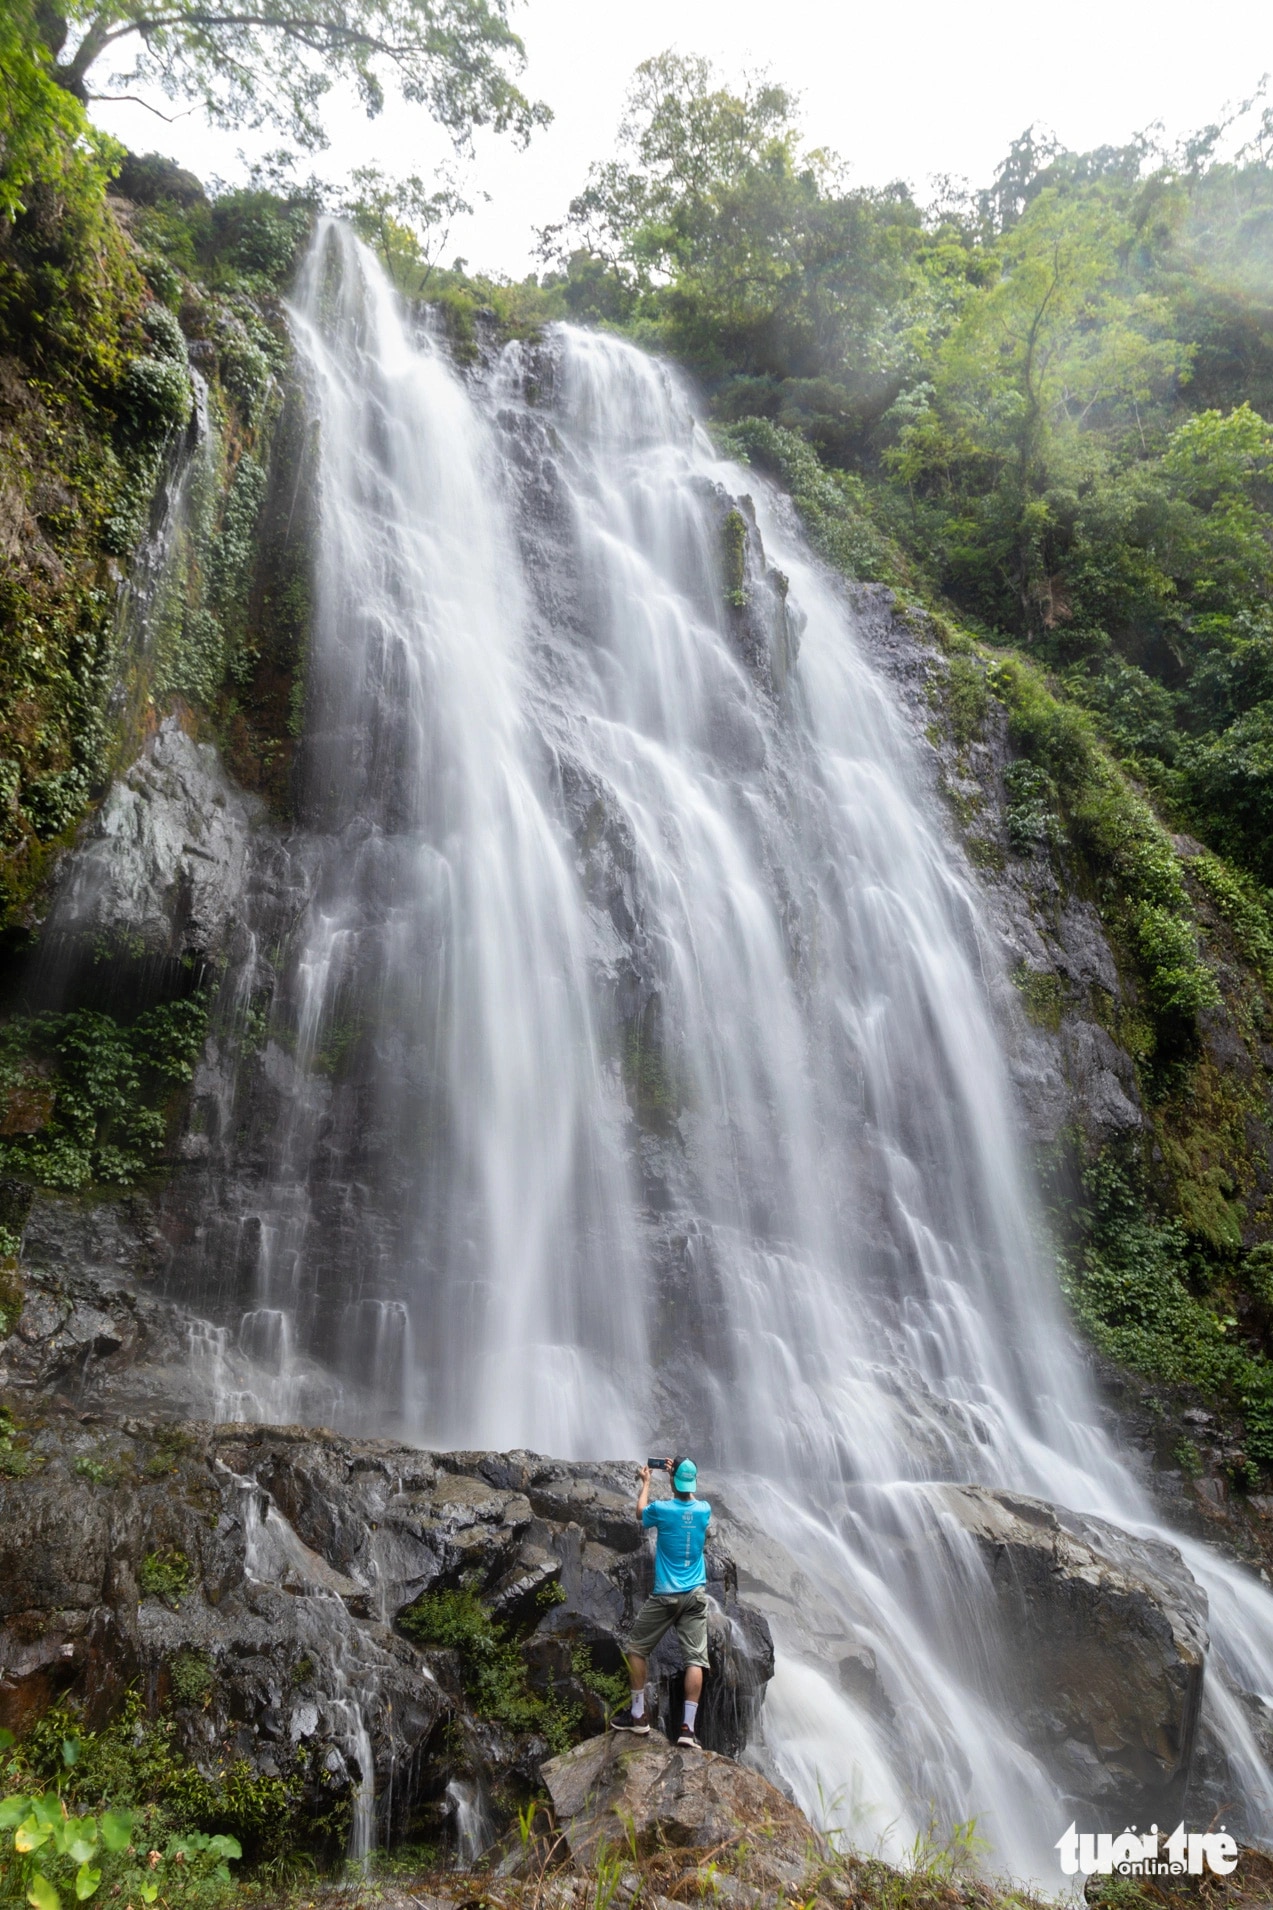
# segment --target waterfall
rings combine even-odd
[[[898,1702],[887,1727],[835,1684],[801,1635],[783,1636],[768,1709],[775,1756],[806,1805],[895,1854],[912,1840],[929,1801],[946,1824],[976,1814],[999,1865],[1053,1878],[1064,1803],[977,1669],[988,1644],[972,1568],[944,1532],[935,1479],[1006,1485],[1151,1532],[1151,1512],[1098,1424],[1054,1287],[984,981],[994,954],[905,729],[860,643],[845,595],[813,562],[777,498],[715,453],[671,372],[618,339],[561,328],[459,376],[346,230],[321,227],[291,314],[321,436],[320,519],[298,829],[288,848],[297,902],[272,971],[268,1032],[233,1193],[203,1226],[205,1264],[234,1268],[242,1350],[269,1346],[265,1416],[324,1416],[441,1445],[524,1446],[568,1456],[690,1445],[733,1512],[798,1558],[819,1613],[870,1646]],[[1202,1545],[1184,1547],[1213,1604],[1212,1715],[1255,1812],[1273,1807],[1268,1774],[1226,1672],[1246,1689],[1273,1690],[1273,1599]],[[737,566],[759,538],[771,568]]]

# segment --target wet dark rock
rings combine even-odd
[[[61,1391],[82,1408],[109,1401],[116,1410],[172,1409],[190,1391],[188,1319],[180,1311],[146,1292],[144,1277],[163,1252],[148,1203],[139,1197],[92,1204],[37,1191],[29,1209],[24,1242],[23,1307],[12,1334],[0,1343],[0,1385],[26,1392]]]
[[[534,1731],[518,1734],[472,1711],[456,1652],[421,1648],[397,1627],[402,1612],[425,1592],[471,1586],[520,1641],[531,1687],[576,1710],[582,1732],[605,1731],[605,1707],[583,1673],[622,1670],[621,1642],[651,1582],[651,1563],[634,1519],[631,1466],[553,1462],[529,1453],[427,1453],[388,1442],[347,1440],[321,1431],[76,1414],[55,1402],[34,1418],[24,1404],[30,1471],[0,1481],[0,1723],[22,1730],[61,1699],[104,1723],[138,1680],[154,1703],[170,1697],[176,1660],[191,1653],[211,1668],[207,1702],[176,1708],[179,1750],[210,1773],[228,1757],[245,1759],[258,1775],[292,1774],[316,1816],[373,1777],[381,1836],[401,1835],[419,1818],[436,1829],[448,1781],[468,1772],[505,1803],[525,1793],[550,1745]],[[717,1549],[710,1558],[712,1701],[701,1713],[704,1741],[734,1753],[755,1728],[773,1656],[766,1621],[740,1603],[732,1560]],[[651,1674],[666,1720],[673,1725],[681,1662],[675,1644],[662,1648]],[[175,1584],[148,1596],[155,1558],[180,1562]]]
[[[1171,1544],[1131,1535],[1105,1521],[1018,1495],[971,1486],[931,1487],[933,1501],[976,1543],[996,1605],[997,1674],[1013,1698],[1037,1751],[1066,1792],[1089,1808],[1103,1805],[1122,1822],[1171,1821],[1182,1812],[1199,1727],[1208,1639],[1206,1595]]]

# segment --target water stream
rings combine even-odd
[[[617,339],[563,328],[462,378],[428,336],[408,326],[377,266],[344,230],[327,225],[316,240],[292,314],[322,439],[321,514],[299,829],[289,848],[298,903],[274,985],[263,1067],[275,1094],[241,1153],[233,1195],[203,1230],[208,1266],[234,1267],[239,1346],[275,1379],[226,1412],[332,1419],[447,1446],[523,1446],[570,1457],[691,1446],[733,1507],[799,1558],[826,1609],[873,1649],[895,1706],[887,1728],[838,1686],[805,1637],[782,1637],[767,1726],[780,1764],[806,1803],[897,1852],[934,1808],[942,1823],[976,1814],[1001,1866],[1055,1878],[1051,1845],[1067,1824],[1054,1785],[976,1672],[977,1589],[924,1482],[951,1478],[1007,1485],[1149,1531],[1150,1510],[1097,1425],[1041,1241],[984,976],[994,956],[901,722],[859,642],[847,604],[751,474],[718,459],[670,372]],[[1224,1668],[1250,1690],[1273,1693],[1273,1601],[1246,1575],[1190,1544],[1213,1610],[1212,1710],[1253,1812],[1273,1809],[1273,1788]],[[732,500],[750,491],[771,574],[731,574]]]

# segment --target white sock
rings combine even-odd
[[[698,1701],[685,1700],[683,1707],[683,1717],[684,1723],[689,1729],[693,1730],[695,1723],[698,1706]]]
[[[631,1712],[634,1719],[640,1719],[644,1716],[645,1708],[645,1689],[631,1691]]]

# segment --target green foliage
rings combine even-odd
[[[101,765],[114,595],[99,565],[108,524],[123,513],[132,454],[116,424],[130,363],[148,344],[140,319],[149,294],[128,245],[106,209],[105,188],[121,149],[92,130],[80,106],[54,84],[30,0],[15,0],[0,24],[0,350],[11,367],[0,395],[0,488],[23,529],[0,571],[0,920],[12,921],[42,880],[50,843],[81,814]]]
[[[250,290],[278,288],[289,282],[312,227],[314,206],[306,192],[285,194],[254,184],[220,193],[212,205],[205,236],[198,221],[190,234],[199,263],[212,263],[214,280],[221,284],[243,286]],[[229,387],[250,385],[255,364],[241,372],[230,370]],[[226,361],[223,347],[223,375]]]
[[[37,35],[34,6],[26,0],[13,0],[0,17],[0,68],[6,79],[0,102],[0,220],[13,221],[27,211],[31,189],[83,182],[75,177],[83,163],[82,143],[88,127],[81,107],[53,80],[50,55]]]
[[[576,1677],[585,1688],[601,1700],[608,1715],[626,1706],[630,1699],[630,1685],[626,1674],[618,1672],[606,1673],[594,1665],[590,1648],[585,1645],[574,1648],[572,1655],[572,1668]]]
[[[130,1851],[134,1825],[129,1813],[105,1813],[100,1820],[92,1815],[67,1815],[57,1792],[34,1796],[13,1793],[0,1800],[0,1848],[3,1852],[3,1893],[33,1904],[37,1910],[60,1910],[63,1892],[82,1903],[96,1895],[103,1881],[103,1870],[124,1868],[109,1861]],[[139,1893],[151,1888],[140,1865],[134,1861],[130,1868],[137,1873]],[[152,1902],[158,1893],[155,1888],[147,1900]]]
[[[423,297],[446,245],[454,219],[474,210],[446,173],[427,183],[418,175],[389,180],[377,167],[366,166],[354,169],[343,211],[358,234],[376,251],[397,289],[409,298]]]
[[[1084,713],[1056,698],[1039,674],[1018,659],[1004,660],[991,670],[990,685],[1008,706],[1010,734],[1023,755],[1007,772],[1009,791],[1008,824],[1014,847],[1067,840],[1086,863],[1106,923],[1142,987],[1158,1047],[1165,1057],[1178,1052],[1193,1039],[1198,1013],[1219,1004],[1216,979],[1200,953],[1196,923],[1178,857],[1170,837],[1147,802],[1133,790],[1109,760]]]
[[[131,446],[143,449],[162,443],[169,433],[184,426],[190,415],[192,397],[189,377],[183,365],[166,356],[147,355],[132,360],[118,388],[118,401],[121,420]]]
[[[905,582],[906,563],[875,526],[868,513],[864,483],[847,472],[824,468],[815,451],[795,432],[763,418],[747,417],[721,428],[718,435],[723,451],[750,463],[779,482],[792,496],[813,546],[837,568],[864,581]]]
[[[764,415],[783,426],[801,425],[822,445],[841,444],[864,419],[888,405],[903,344],[899,318],[911,285],[920,218],[904,189],[848,190],[832,155],[801,147],[792,93],[765,78],[731,92],[703,59],[667,52],[643,63],[635,74],[620,132],[620,157],[594,168],[563,223],[543,233],[544,253],[564,268],[567,307],[578,316],[625,322],[641,337],[666,345],[716,384],[736,385],[728,416]]]
[[[452,1649],[458,1653],[464,1689],[478,1715],[515,1732],[528,1732],[544,1737],[553,1751],[565,1750],[578,1732],[578,1715],[530,1690],[526,1666],[516,1640],[492,1618],[475,1591],[467,1587],[425,1594],[398,1614],[398,1623],[406,1634],[422,1645]]]
[[[25,1438],[21,1433],[9,1409],[0,1405],[0,1475],[15,1478],[24,1477],[32,1470],[33,1461]]]
[[[988,707],[988,694],[985,667],[967,656],[956,654],[950,658],[945,688],[945,697],[950,731],[958,747],[964,750],[980,735]]]
[[[1206,832],[1222,848],[1249,866],[1264,882],[1273,881],[1273,699],[1243,714],[1217,735],[1191,740],[1182,747],[1178,758],[1182,791],[1192,817],[1207,826]]]
[[[9,1788],[26,1788],[55,1781],[67,1802],[143,1812],[148,1845],[163,1847],[163,1840],[177,1834],[229,1835],[251,1845],[254,1854],[280,1848],[295,1831],[300,1794],[294,1781],[257,1775],[245,1761],[235,1760],[211,1779],[183,1759],[175,1748],[175,1721],[169,1716],[147,1719],[138,1692],[130,1693],[117,1719],[98,1732],[85,1731],[73,1712],[59,1707],[45,1713],[17,1747],[9,1769]],[[76,1749],[73,1764],[66,1765],[63,1746],[70,1741]]]
[[[118,1476],[118,1468],[110,1459],[102,1460],[90,1455],[78,1455],[73,1463],[73,1470],[76,1475],[98,1485],[113,1484]]]
[[[1214,128],[1180,155],[1148,140],[1078,155],[1027,134],[1014,144],[990,188],[920,209],[900,186],[876,193],[848,189],[833,155],[803,145],[790,93],[767,80],[731,89],[702,61],[667,53],[637,70],[614,160],[595,166],[563,225],[544,234],[569,309],[679,353],[704,382],[726,447],[770,473],[790,491],[819,552],[849,574],[942,593],[994,641],[1023,643],[1063,677],[1059,686],[1171,817],[1266,881],[1273,881],[1273,278],[1273,162],[1261,136],[1234,163],[1218,161]],[[1188,951],[1170,952],[1171,925],[1128,917],[1123,938],[1177,973],[1161,1012],[1187,1005]],[[948,711],[961,747],[977,714],[956,699]],[[1063,791],[1058,767],[1027,751]],[[1044,804],[1021,827],[1045,826]]]
[[[0,1171],[50,1187],[72,1190],[95,1182],[131,1185],[160,1159],[167,1131],[166,1107],[175,1089],[190,1081],[206,1035],[207,1003],[201,994],[148,1009],[128,1026],[94,1009],[16,1018],[0,1026],[0,1092],[5,1098],[5,1136],[0,1141]]]
[[[1194,1272],[1188,1236],[1180,1220],[1156,1218],[1145,1187],[1135,1169],[1107,1152],[1090,1165],[1084,1175],[1088,1227],[1081,1246],[1063,1268],[1063,1285],[1078,1320],[1099,1347],[1121,1364],[1160,1382],[1192,1386],[1233,1400],[1273,1398],[1273,1368],[1251,1356],[1233,1337],[1230,1316],[1218,1313],[1193,1291]]]
[[[138,1587],[143,1597],[156,1597],[176,1610],[189,1587],[192,1571],[190,1560],[180,1549],[170,1548],[153,1551],[144,1557],[138,1572]]]
[[[1009,798],[1005,813],[1009,843],[1017,854],[1024,853],[1037,846],[1059,846],[1065,839],[1058,811],[1058,793],[1053,779],[1046,769],[1024,758],[1010,764],[1003,775]]]
[[[104,1886],[110,1897],[130,1895],[146,1906],[155,1903],[163,1889],[181,1893],[183,1902],[212,1906],[229,1895],[232,1879],[229,1865],[243,1856],[238,1840],[230,1836],[188,1831],[169,1837],[163,1849],[152,1848],[143,1855],[133,1841],[140,1828],[132,1812],[105,1812],[101,1816],[65,1814],[56,1792],[33,1797],[11,1794],[0,1801],[0,1836],[12,1830],[11,1856],[7,1850],[0,1889],[20,1902],[23,1897],[38,1910],[59,1910],[65,1898],[82,1903],[96,1897]]]
[[[321,105],[335,83],[351,84],[370,118],[382,110],[388,78],[461,141],[478,125],[512,131],[521,144],[550,116],[546,108],[528,101],[507,75],[524,58],[521,42],[508,26],[503,0],[360,0],[335,12],[317,0],[291,0],[262,17],[248,16],[231,6],[180,0],[158,20],[143,0],[75,0],[66,10],[80,30],[73,54],[51,72],[70,91],[82,97],[89,76],[106,49],[131,41],[138,54],[135,67],[122,84],[149,83],[201,105],[213,123],[228,126],[275,124],[304,146],[324,145]]]
[[[170,1685],[173,1703],[179,1706],[203,1707],[213,1690],[215,1679],[213,1666],[206,1654],[193,1649],[183,1649],[176,1654],[169,1664]]]
[[[35,1904],[37,1910],[59,1910],[63,1898],[82,1903],[102,1894],[152,1905],[163,1891],[177,1893],[199,1910],[210,1910],[230,1893],[230,1863],[243,1855],[236,1838],[202,1832],[155,1809],[123,1804],[101,1781],[102,1747],[127,1744],[133,1763],[140,1765],[140,1745],[152,1733],[140,1723],[135,1698],[118,1724],[103,1735],[82,1734],[72,1713],[56,1709],[44,1715],[21,1745],[8,1732],[0,1733],[0,1755],[8,1754],[0,1776],[0,1901]],[[93,1811],[70,1807],[92,1801]]]

